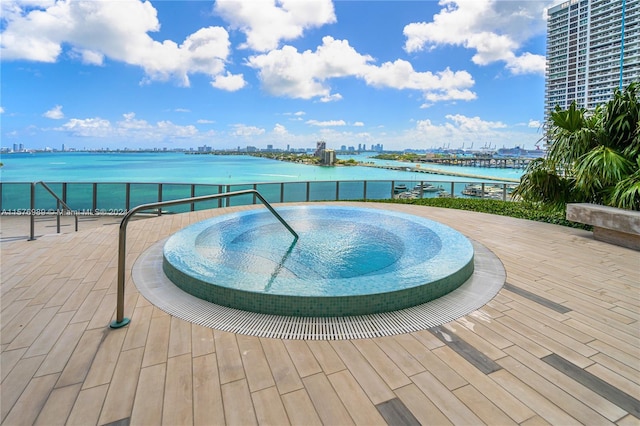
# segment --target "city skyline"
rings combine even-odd
[[[380,144],[387,150],[496,146],[532,148],[543,136],[546,10],[559,1],[460,0],[422,1],[263,1],[174,1],[146,2],[130,1],[48,2],[3,1],[1,22],[2,94],[0,109],[2,148],[20,144],[33,149],[55,148],[82,149],[165,148],[170,150],[205,145],[218,149],[272,145],[276,149],[308,147],[323,139],[332,150],[345,146]]]

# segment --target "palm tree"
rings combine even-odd
[[[616,90],[613,99],[591,111],[577,107],[574,101],[566,111],[557,107],[550,115],[550,129],[548,135],[550,147],[547,157],[531,162],[514,194],[524,200],[561,210],[569,202],[587,202],[640,211],[640,101],[639,96],[640,86],[633,82],[624,91]]]

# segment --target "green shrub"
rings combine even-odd
[[[591,226],[566,220],[563,213],[557,210],[544,208],[530,203],[522,202],[515,202],[486,199],[448,198],[425,198],[421,199],[399,199],[369,200],[370,201],[438,207],[472,211],[493,214],[554,224],[576,228],[591,230]]]

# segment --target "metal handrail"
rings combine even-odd
[[[228,198],[241,195],[250,194],[254,194],[285,227],[294,237],[297,241],[298,235],[274,209],[260,193],[253,189],[230,192],[180,199],[151,203],[140,205],[132,209],[125,214],[120,224],[119,233],[118,259],[117,304],[116,319],[110,323],[110,328],[121,328],[129,323],[130,319],[124,317],[125,266],[126,238],[126,230],[129,219],[138,212],[162,207],[182,204],[193,203],[220,198]]]
[[[39,183],[45,189],[56,199],[57,203],[56,215],[57,217],[57,233],[60,233],[60,211],[59,207],[61,203],[64,208],[71,213],[72,211],[75,218],[75,231],[78,232],[78,217],[77,212],[71,209],[62,199],[58,197],[52,189],[42,181],[36,182],[31,182],[31,197],[30,220],[30,236],[29,241],[35,240],[35,214],[36,210],[35,205],[35,188]]]

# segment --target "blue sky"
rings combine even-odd
[[[220,150],[246,146],[286,148],[314,147],[317,140],[325,140],[329,148],[383,143],[385,150],[494,145],[533,147],[542,135],[546,22],[546,9],[558,1],[454,0],[429,1],[231,0],[206,1],[70,0],[1,1],[1,56],[0,135],[3,148],[20,142],[27,148],[131,148],[187,148],[208,145]]]

